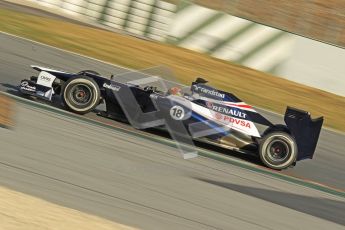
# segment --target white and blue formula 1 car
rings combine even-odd
[[[139,72],[133,72],[119,76],[108,78],[103,77],[95,71],[86,70],[75,74],[37,66],[32,66],[35,70],[39,71],[39,75],[21,81],[19,88],[21,93],[50,101],[54,100],[54,95],[60,96],[66,109],[79,114],[85,114],[93,110],[100,104],[105,104],[106,108],[100,115],[118,120],[127,121],[136,128],[143,129],[150,127],[170,127],[170,131],[178,133],[182,136],[188,135],[193,139],[236,151],[251,154],[260,158],[263,164],[272,169],[280,170],[295,165],[297,161],[312,158],[314,154],[323,122],[323,118],[311,119],[310,114],[304,111],[288,107],[284,117],[285,124],[275,125],[260,114],[251,106],[245,103],[231,93],[216,89],[207,84],[206,80],[199,78],[189,86],[183,86],[177,83],[169,82],[157,77],[148,76]],[[131,80],[131,76],[140,76],[138,80]]]

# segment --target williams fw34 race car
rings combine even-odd
[[[174,140],[181,143],[193,144],[193,140],[207,143],[240,152],[254,155],[260,158],[263,164],[272,169],[280,170],[295,165],[297,161],[313,158],[323,122],[323,118],[312,119],[308,112],[289,107],[288,106],[284,118],[285,124],[274,124],[261,115],[251,106],[245,103],[231,93],[211,87],[205,79],[198,78],[188,86],[181,85],[172,81],[165,80],[152,74],[148,74],[143,71],[132,71],[107,78],[94,71],[86,70],[75,74],[37,66],[31,66],[40,73],[28,79],[22,80],[18,90],[23,94],[51,101],[57,97],[61,98],[66,109],[79,114],[85,114],[94,110],[99,106],[104,108],[98,115],[113,119],[128,122],[137,129],[156,128],[168,130]],[[164,77],[164,73],[159,75]]]

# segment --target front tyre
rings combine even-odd
[[[96,82],[91,78],[84,76],[78,76],[68,80],[63,86],[61,90],[62,100],[67,109],[73,112],[80,114],[85,114],[91,111],[99,104],[100,98],[100,90]]]
[[[264,137],[260,144],[259,153],[261,161],[268,167],[273,169],[280,170],[284,169],[294,164],[297,158],[297,154],[298,152],[296,143],[293,137],[287,133],[283,132],[271,132]]]

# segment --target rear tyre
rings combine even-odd
[[[297,154],[298,152],[296,143],[293,137],[287,133],[283,132],[275,131],[277,132],[272,132],[268,134],[263,139],[260,144],[259,152],[261,161],[268,167],[273,169],[280,170],[284,169],[294,164],[297,158]]]
[[[84,76],[78,76],[68,80],[63,86],[61,90],[62,100],[67,109],[73,112],[80,114],[85,114],[91,111],[99,104],[100,98],[100,90],[96,82],[91,78]]]

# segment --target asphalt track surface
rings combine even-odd
[[[345,229],[345,198],[302,186],[222,162],[203,157],[184,160],[174,147],[167,145],[159,139],[154,141],[119,130],[98,125],[65,112],[26,103],[18,102],[16,108],[16,127],[12,130],[0,129],[0,185],[41,198],[54,203],[89,213],[114,221],[143,229],[189,229]]]

